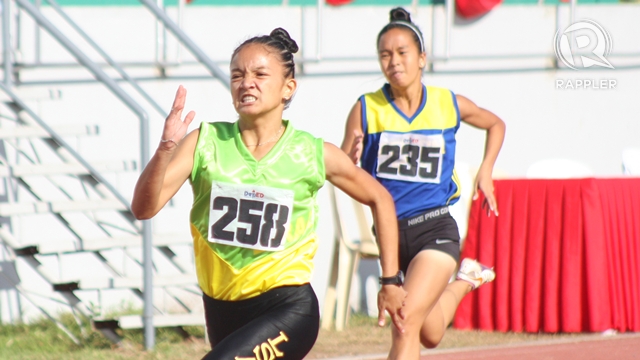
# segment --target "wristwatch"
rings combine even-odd
[[[403,285],[404,281],[404,275],[403,273],[400,269],[397,274],[393,276],[389,277],[380,277],[378,282],[382,285]]]

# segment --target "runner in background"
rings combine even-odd
[[[391,10],[390,22],[379,32],[377,46],[381,69],[388,83],[375,92],[362,95],[352,109],[348,117],[342,148],[352,159],[373,176],[392,194],[395,203],[400,233],[400,266],[406,277],[405,334],[393,329],[393,341],[389,359],[419,359],[420,344],[431,349],[439,344],[461,300],[468,292],[495,278],[494,271],[471,259],[463,259],[455,282],[450,282],[458,264],[460,253],[460,238],[456,222],[449,213],[449,206],[455,203],[460,195],[460,188],[454,168],[456,142],[455,135],[462,121],[486,131],[487,136],[484,157],[475,180],[475,199],[479,190],[484,193],[488,215],[498,212],[493,191],[492,171],[504,138],[505,122],[489,111],[481,108],[468,99],[447,89],[423,85],[421,76],[426,63],[426,53],[421,31],[411,20],[409,13],[400,7]]]

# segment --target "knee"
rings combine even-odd
[[[420,335],[420,339],[421,343],[425,348],[430,349],[436,348],[444,337],[444,333],[440,333],[442,334],[422,334]]]

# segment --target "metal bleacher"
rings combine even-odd
[[[0,197],[0,252],[9,269],[19,269],[25,264],[40,277],[53,293],[48,299],[67,306],[79,322],[89,322],[114,343],[122,341],[117,329],[147,328],[147,315],[152,314],[154,327],[170,327],[187,336],[181,326],[204,325],[201,302],[199,289],[192,262],[177,256],[174,247],[191,245],[191,238],[182,234],[161,233],[145,235],[145,222],[137,221],[131,211],[129,201],[108,181],[109,175],[137,171],[149,158],[143,149],[140,159],[88,163],[71,144],[88,137],[101,136],[98,125],[59,124],[59,120],[44,119],[21,98],[34,91],[20,86],[21,65],[18,61],[19,56],[10,40],[17,30],[12,18],[14,11],[27,15],[72,55],[77,61],[140,118],[141,128],[148,125],[148,116],[140,105],[116,81],[79,49],[69,37],[54,24],[42,10],[43,5],[48,6],[86,41],[119,76],[118,81],[126,82],[162,116],[167,116],[148,94],[76,24],[55,0],[4,0],[3,23],[4,47],[4,81],[0,83],[0,179],[5,189],[5,196]],[[105,316],[100,305],[93,301],[110,290],[129,292],[153,307],[141,315]],[[215,78],[223,79],[222,73],[164,12],[155,1],[140,0],[151,15],[178,39]],[[32,289],[25,289],[20,282],[19,271],[5,272],[0,269],[3,288],[15,291],[18,304],[25,299],[54,321],[76,344],[82,341],[56,320],[55,316],[35,299],[44,297],[45,289],[35,296]],[[145,297],[146,287],[152,277],[153,290],[165,301],[171,301],[173,311],[168,312],[165,306],[157,306],[153,297]],[[100,276],[82,274],[81,261],[100,270]],[[145,262],[145,245],[153,257],[152,265]],[[141,146],[148,145],[147,133],[141,132]],[[74,272],[65,274],[61,269],[75,265]],[[153,335],[146,346],[153,347]]]

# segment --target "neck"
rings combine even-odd
[[[411,84],[406,87],[395,87],[390,84],[389,88],[392,97],[394,101],[399,102],[397,101],[403,102],[408,104],[412,104],[419,103],[422,98],[422,82],[418,81]]]
[[[274,143],[278,141],[284,131],[284,125],[281,118],[278,119],[266,121],[266,119],[257,119],[253,121],[249,121],[241,119],[239,121],[239,128],[241,133],[241,137],[246,147],[261,147],[261,146]]]

